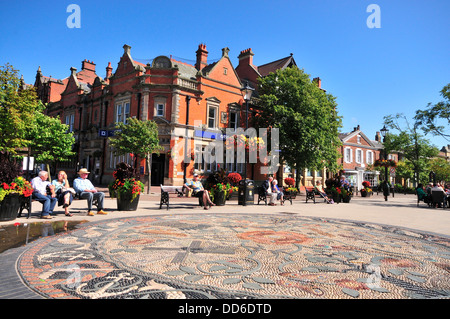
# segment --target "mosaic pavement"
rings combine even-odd
[[[189,215],[167,215],[111,220],[80,225],[78,229],[36,241],[21,255],[18,264],[19,273],[25,284],[46,298],[138,298],[159,299],[248,298],[357,298],[364,299],[446,298],[450,298],[450,239],[389,226],[282,214],[273,215],[193,214]]]

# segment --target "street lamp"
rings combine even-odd
[[[186,96],[186,108],[187,106],[186,113],[186,119],[185,136],[184,163],[184,172],[183,170],[184,178],[184,184],[186,184],[187,180],[186,176],[187,172],[187,168],[188,164],[187,162],[189,159],[190,154],[187,154],[188,148],[188,133],[189,117],[189,113],[191,96]]]
[[[383,138],[384,154],[384,159],[387,160],[387,151],[385,145],[386,140],[386,136],[389,131],[386,127],[385,125],[384,125],[380,132]],[[388,168],[386,164],[385,169],[385,176],[386,192],[384,189],[383,192],[385,197],[385,201],[387,201],[387,199],[388,195],[389,195],[387,190],[389,189],[388,184]]]
[[[246,133],[248,129],[248,116],[249,118],[248,111],[248,104],[251,99],[254,89],[255,88],[250,87],[248,83],[248,81],[246,81],[244,86],[241,90],[244,94],[244,99],[246,103],[246,114],[245,112],[246,120]],[[244,193],[243,206],[246,206],[247,198],[247,180],[246,182],[247,176],[247,163],[246,159],[247,159],[246,149],[244,146],[244,152],[245,150],[244,157]]]

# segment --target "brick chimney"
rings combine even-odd
[[[111,77],[112,73],[112,71],[111,62],[109,62],[107,67],[106,68],[106,80],[109,81],[109,77]]]
[[[82,70],[89,70],[95,72],[95,66],[96,66],[94,62],[92,61],[91,61],[84,59],[86,60],[82,61]]]
[[[207,62],[208,52],[206,49],[206,45],[204,44],[200,44],[197,51],[196,52],[196,66],[195,64],[196,69],[200,70],[207,66]]]
[[[382,141],[381,134],[379,131],[376,132],[375,141],[380,142]]]
[[[254,53],[253,53],[251,48],[248,48],[248,49],[241,51],[238,57],[239,61],[239,64],[246,65],[253,65],[253,59]]]
[[[320,87],[321,89],[321,81],[320,77],[317,77],[313,79],[314,83],[315,81],[316,83],[319,89]]]

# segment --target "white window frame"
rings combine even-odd
[[[367,150],[366,153],[366,163],[369,164],[373,164],[374,162],[374,155],[373,151],[369,150]]]
[[[207,110],[207,127],[210,129],[217,129],[218,114],[219,108],[218,106],[209,104]],[[213,110],[214,110],[214,116],[212,119],[210,116],[210,111]],[[213,126],[210,126],[210,122],[211,118],[213,122]]]
[[[355,162],[359,164],[363,164],[364,162],[363,155],[363,151],[359,148],[355,150]],[[359,159],[358,157],[359,155]]]
[[[345,163],[352,163],[353,161],[353,153],[351,148],[349,147],[345,147],[344,150],[344,159]],[[350,153],[348,155],[349,159],[347,159],[347,151]]]
[[[130,116],[130,100],[126,100],[122,101],[119,101],[115,103],[115,122],[118,123],[122,123],[126,124],[128,119]]]
[[[229,114],[229,128],[233,129],[235,132],[239,126],[239,113],[235,111],[230,111]],[[232,120],[232,116],[233,114],[235,118],[234,125],[235,126],[230,125],[233,123]]]
[[[73,132],[74,120],[75,113],[74,115],[73,113],[71,114],[66,115],[65,119],[66,125],[69,125],[68,132]]]
[[[154,101],[154,117],[165,117],[166,113],[166,104],[167,98],[165,97],[156,97]],[[160,107],[161,105],[162,107],[162,115],[159,111],[161,110]]]

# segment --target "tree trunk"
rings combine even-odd
[[[300,183],[301,175],[302,171],[298,165],[296,165],[295,167],[296,173],[296,187],[299,191],[300,189]]]

